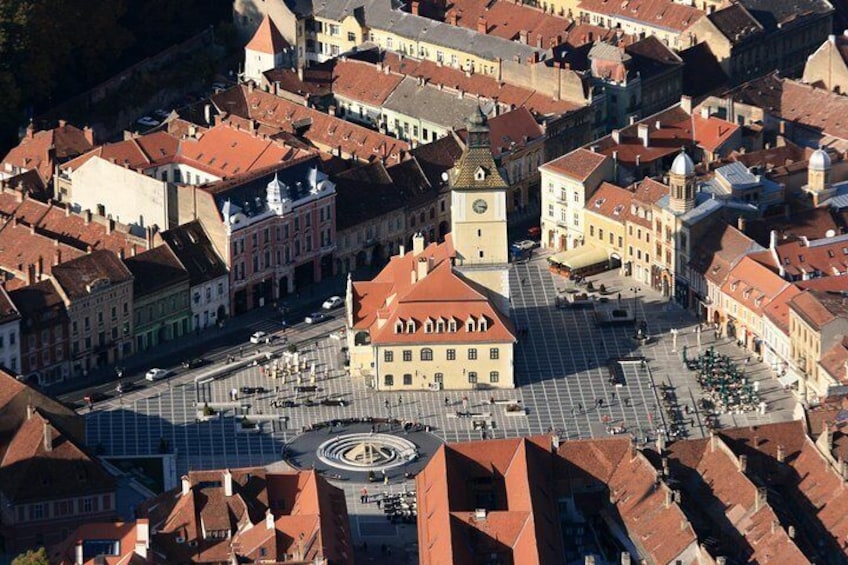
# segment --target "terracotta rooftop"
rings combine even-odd
[[[775,247],[774,253],[764,252],[757,254],[755,258],[777,272],[782,268],[786,275],[795,278],[801,278],[805,275],[810,276],[839,276],[848,273],[848,234],[834,237],[826,237],[812,241],[803,239],[781,243]],[[777,265],[773,254],[777,255]]]
[[[15,288],[27,282],[35,282],[43,276],[50,275],[57,263],[74,259],[83,256],[85,252],[41,234],[34,228],[25,226],[13,220],[5,223],[0,229],[0,268],[15,277],[15,283],[7,282],[8,288]]]
[[[571,152],[541,166],[540,170],[565,175],[579,181],[585,181],[598,169],[607,158],[604,154],[598,153],[582,148],[578,148]]]
[[[624,223],[630,216],[630,209],[633,198],[633,192],[608,182],[603,182],[591,197],[586,206],[586,211],[592,212],[603,216],[617,222]]]
[[[83,524],[76,529],[61,543],[49,550],[50,564],[57,565],[139,565],[148,563],[147,559],[136,553],[136,546],[138,542],[146,550],[149,543],[149,525],[147,520],[142,519],[135,522],[91,522]],[[115,542],[118,549],[117,555],[105,555],[101,557],[93,552],[103,548],[103,541]],[[83,564],[76,562],[76,548],[78,544],[83,544]],[[89,549],[87,542],[98,542]]]
[[[191,472],[182,478],[183,485],[146,502],[137,513],[149,519],[156,532],[152,536],[152,549],[166,557],[169,562],[192,562],[229,561],[232,555],[237,559],[284,561],[287,555],[296,555],[300,561],[309,562],[322,557],[334,563],[353,564],[353,554],[343,493],[312,471],[293,473],[269,473],[263,468],[240,469]],[[220,532],[219,536],[203,538],[203,531]],[[301,539],[314,540],[311,544],[299,545]],[[231,491],[226,491],[229,477]]]
[[[715,222],[708,230],[696,243],[691,254],[690,266],[711,282],[718,285],[722,284],[732,268],[745,254],[763,249],[757,243],[734,227],[724,222]]]
[[[743,5],[739,3],[735,3],[707,15],[708,20],[734,45],[739,45],[760,36],[765,32],[762,26]]]
[[[783,290],[763,309],[763,314],[769,318],[787,337],[789,333],[789,302],[802,291],[796,285],[789,285]]]
[[[671,0],[636,0],[625,3],[609,2],[605,0],[581,0],[578,5],[578,9],[582,12],[588,12],[630,20],[634,20],[647,27],[663,29],[682,33],[704,15],[703,11],[690,6],[676,3]]]
[[[35,132],[31,124],[25,136],[16,147],[12,148],[0,162],[0,176],[12,173],[9,167],[21,170],[36,170],[45,185],[51,182],[55,165],[66,161],[79,155],[92,148],[93,144],[93,136],[90,129],[82,130],[61,120],[58,126],[54,128]]]
[[[797,241],[803,239],[814,240],[841,234],[843,230],[842,223],[829,208],[822,207],[805,210],[794,211],[788,216],[766,217],[762,219],[751,219],[746,221],[745,231],[748,236],[754,239],[761,245],[765,247],[770,245],[772,229],[777,232],[777,241],[778,245],[792,241]]]
[[[269,16],[266,14],[262,21],[251,39],[244,49],[273,55],[284,52],[291,48]]]
[[[830,292],[818,290],[807,290],[794,297],[789,303],[790,308],[815,329],[820,330],[829,323],[839,318],[848,319],[848,299],[839,292]]]
[[[179,139],[172,134],[162,131],[157,131],[152,133],[117,142],[101,145],[62,165],[62,170],[75,170],[91,158],[96,156],[119,165],[135,169],[146,169],[170,162],[177,156],[179,145]]]
[[[532,142],[544,137],[544,132],[527,108],[521,107],[508,112],[494,116],[488,119],[490,144],[493,157],[497,159],[513,151],[518,151]],[[462,129],[456,132],[465,144],[467,140],[467,129]]]
[[[749,256],[745,256],[735,265],[731,268],[721,288],[721,292],[726,296],[745,306],[757,316],[761,316],[765,307],[789,284],[784,280]]]
[[[375,66],[367,62],[350,59],[340,59],[333,65],[331,86],[333,94],[371,106],[381,107],[389,96],[401,82],[405,76],[391,71],[387,67],[382,71]]]
[[[11,440],[0,462],[0,489],[7,500],[19,504],[47,499],[69,498],[114,491],[115,481],[98,462],[72,440],[52,425],[50,419],[36,409],[23,421]]]
[[[333,67],[339,59],[334,59],[323,63],[319,63],[302,70],[302,80],[296,69],[281,68],[269,70],[264,73],[265,78],[270,85],[278,84],[280,90],[290,92],[299,96],[309,97],[314,96],[319,97],[332,93],[332,79]]]
[[[212,96],[212,100],[219,111],[246,119],[253,119],[276,132],[293,133],[309,141],[323,151],[336,152],[341,148],[341,154],[366,162],[377,160],[384,160],[389,164],[399,162],[401,153],[409,149],[409,145],[405,142],[327,114],[289,101],[266,92],[244,86],[228,90]]]

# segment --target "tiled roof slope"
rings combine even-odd
[[[580,11],[597,13],[629,20],[634,20],[648,26],[682,32],[703,16],[704,12],[694,7],[676,3],[671,0],[636,0],[628,2],[608,2],[604,0],[581,0],[577,6]]]
[[[124,282],[132,278],[132,274],[118,257],[110,251],[100,250],[63,263],[54,267],[52,272],[53,276],[71,300],[87,296],[90,292],[90,285],[98,281],[105,280],[112,284]]]
[[[252,38],[245,47],[245,49],[273,55],[281,53],[290,48],[289,44],[282,35],[279,30],[267,14],[263,19]]]
[[[390,164],[400,161],[401,152],[410,149],[407,143],[344,120],[292,102],[268,93],[242,85],[212,96],[212,101],[221,112],[245,119],[252,119],[275,132],[292,133],[304,138],[323,151],[332,152],[341,148],[341,152],[362,161],[383,160]]]
[[[10,150],[0,162],[0,172],[6,172],[6,165],[26,170],[36,170],[44,184],[48,184],[52,178],[55,165],[77,156],[92,148],[91,134],[61,120],[58,126],[51,129],[33,132],[31,125],[28,129],[27,133],[18,145]]]
[[[722,284],[732,268],[745,254],[763,250],[757,243],[734,227],[724,222],[717,222],[710,226],[703,237],[699,239],[692,251],[690,265],[695,271],[703,275],[706,279],[715,284]]]
[[[196,220],[161,233],[162,238],[175,254],[188,273],[191,285],[195,286],[226,275],[228,271],[226,266],[218,255],[199,221]]]
[[[161,245],[150,250],[125,259],[124,263],[132,274],[133,278],[134,296],[139,297],[145,296],[174,285],[188,282],[189,278],[188,272],[168,245]]]
[[[52,425],[48,418],[35,408],[21,424],[9,443],[0,463],[0,488],[7,499],[17,504],[48,499],[68,498],[101,492],[114,491],[115,481],[99,463],[72,440]]]
[[[607,158],[605,155],[582,148],[578,148],[571,152],[543,165],[540,169],[547,170],[559,174],[563,174],[580,181],[585,181]]]
[[[330,562],[348,565],[353,563],[353,549],[351,545],[346,506],[343,493],[312,471],[292,473],[271,473],[262,468],[189,472],[182,480],[183,486],[147,501],[139,510],[140,515],[148,518],[156,532],[152,537],[152,549],[166,558],[168,562],[277,561],[286,561],[286,555],[295,555],[298,562],[310,562],[324,558]],[[225,536],[203,539],[203,530],[225,532]],[[227,476],[231,478],[231,493],[226,492]],[[300,540],[314,540],[308,544],[302,544]]]

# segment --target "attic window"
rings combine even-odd
[[[595,201],[594,206],[596,208],[600,208],[604,203],[605,202],[605,198],[599,198]]]
[[[433,333],[433,331],[434,325],[432,320],[431,319],[427,319],[425,323],[425,333]]]
[[[731,284],[731,290],[735,292],[738,286],[738,281],[736,281]]]
[[[436,332],[441,333],[445,332],[445,323],[444,319],[440,318],[436,321]]]
[[[749,298],[751,293],[751,289],[748,289],[744,291],[743,295],[745,299],[747,299]]]
[[[474,177],[476,181],[481,181],[485,180],[486,176],[486,172],[484,168],[482,167],[478,167],[475,172],[475,177]]]
[[[790,264],[790,260],[789,257],[785,257],[784,259],[784,263],[785,265],[789,265]]]
[[[478,326],[478,331],[482,332],[486,332],[488,329],[488,320],[483,316],[479,319]]]
[[[618,215],[623,211],[624,207],[623,205],[618,205],[614,208],[613,213],[614,215]]]
[[[456,320],[452,319],[448,321],[448,332],[455,332],[457,331],[457,327]]]
[[[465,328],[467,332],[474,332],[475,328],[475,324],[474,319],[473,317],[469,317],[467,321],[466,320]]]
[[[395,324],[395,326],[394,333],[398,334],[403,332],[404,325],[402,321],[398,320]]]
[[[406,329],[407,333],[414,333],[416,330],[416,325],[414,320],[409,320],[406,325]]]
[[[803,255],[799,255],[798,258],[799,256],[799,262],[804,263],[805,260]]]

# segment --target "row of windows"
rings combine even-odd
[[[73,500],[69,500],[57,501],[52,503],[52,513],[50,503],[46,502],[17,507],[17,517],[19,522],[39,520],[79,514],[97,512],[101,510],[108,511],[112,509],[112,503],[110,495],[103,495],[101,496],[94,496]]]
[[[86,316],[83,321],[83,327],[84,331],[89,331],[91,328],[91,321],[90,317]],[[114,323],[118,318],[118,310],[116,306],[111,306],[111,319]],[[100,310],[97,314],[97,322],[98,326],[102,326],[104,323],[104,312]],[[124,302],[122,307],[123,315],[127,316],[129,312],[129,306],[128,302]],[[77,321],[72,321],[72,333],[77,334],[79,330]]]
[[[423,348],[420,350],[419,361],[434,361],[433,350],[430,348]],[[477,348],[469,348],[467,351],[467,360],[478,360],[478,352]],[[413,350],[402,350],[402,358],[404,362],[411,362],[413,359]],[[499,360],[499,348],[494,347],[489,349],[489,360]],[[394,351],[390,350],[384,350],[384,362],[390,363],[394,361]],[[446,350],[446,360],[451,361],[456,360],[456,349],[451,348]]]
[[[473,371],[465,372],[468,384],[474,384],[478,383],[478,373]],[[413,378],[412,374],[404,374],[402,377],[403,386],[411,386],[413,383]],[[489,383],[499,383],[499,371],[491,371],[489,374]],[[386,374],[383,379],[385,386],[394,386],[394,375],[390,374]],[[440,384],[444,383],[444,373],[434,373],[434,382]]]

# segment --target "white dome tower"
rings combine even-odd
[[[830,180],[832,163],[829,154],[824,150],[820,148],[813,152],[809,160],[808,167],[808,182],[809,190],[814,193],[821,193],[826,191],[830,186]]]
[[[695,204],[695,166],[691,158],[686,153],[682,147],[680,152],[675,158],[669,172],[670,200],[669,205],[671,210],[676,213],[684,213],[692,209]]]

